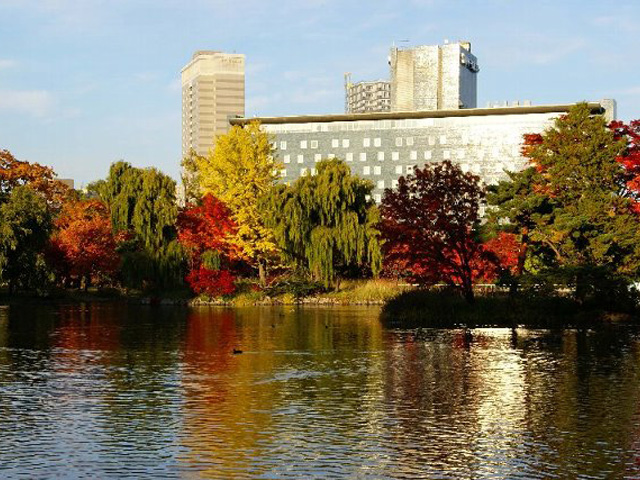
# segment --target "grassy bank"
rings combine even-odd
[[[349,280],[341,282],[338,289],[326,291],[320,287],[312,288],[300,288],[294,284],[284,287],[274,287],[261,290],[244,288],[239,290],[237,294],[224,298],[211,298],[204,296],[200,296],[189,302],[194,305],[223,305],[240,306],[263,305],[288,305],[307,304],[330,305],[383,305],[388,301],[411,288],[405,284],[390,280],[376,279],[369,280]]]
[[[478,296],[472,305],[459,296],[452,292],[428,290],[411,290],[396,296],[384,305],[381,316],[383,321],[389,326],[406,327],[440,327],[449,328],[470,327],[512,327],[521,326],[537,328],[586,327],[593,326],[609,321],[621,321],[633,323],[639,323],[638,311],[610,311],[592,306],[586,307],[570,298],[558,296],[511,296],[506,293]]]

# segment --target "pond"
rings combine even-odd
[[[634,329],[612,328],[590,332],[477,329],[467,333],[455,330],[407,330],[386,328],[378,319],[378,307],[274,307],[233,309],[213,308],[148,307],[117,304],[0,307],[0,478],[373,478],[637,478],[640,474],[640,333]]]

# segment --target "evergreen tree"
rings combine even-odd
[[[301,177],[290,186],[280,185],[275,188],[263,204],[268,213],[265,217],[267,226],[272,228],[277,242],[287,259],[309,269],[312,278],[328,286],[347,271],[369,267],[375,275],[380,271],[381,257],[378,228],[379,212],[374,203],[366,198],[374,187],[371,183],[351,175],[349,167],[341,161],[334,159],[317,163],[317,175]]]
[[[539,135],[526,136],[523,154],[530,160],[532,167],[522,172],[510,175],[510,181],[500,183],[489,197],[489,202],[498,207],[493,217],[509,219],[510,227],[517,226],[522,234],[523,242],[533,244],[539,260],[549,266],[607,266],[620,273],[636,275],[640,266],[640,233],[638,219],[633,211],[634,201],[619,194],[625,171],[617,158],[626,145],[624,141],[616,138],[601,116],[593,116],[587,104],[579,104],[554,122],[554,126]]]
[[[270,139],[257,122],[253,122],[245,127],[233,126],[228,133],[217,137],[215,147],[209,156],[196,158],[201,194],[210,194],[222,201],[230,210],[237,229],[231,241],[240,248],[245,259],[258,268],[261,282],[265,285],[267,264],[277,251],[272,232],[265,225],[262,213],[258,206],[261,197],[268,193],[277,181],[279,164],[275,161],[273,148]]]

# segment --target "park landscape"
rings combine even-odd
[[[218,138],[215,149],[205,157],[192,153],[184,159],[185,206],[177,206],[175,181],[155,168],[140,169],[122,161],[113,163],[106,178],[90,184],[83,193],[63,186],[49,167],[18,160],[7,150],[2,151],[2,220],[0,257],[6,298],[123,298],[131,301],[239,305],[318,303],[387,304],[383,313],[397,321],[402,318],[426,325],[431,321],[459,326],[466,316],[478,326],[485,322],[574,324],[614,318],[632,321],[637,316],[638,292],[634,286],[640,272],[640,122],[606,122],[579,103],[543,133],[524,135],[522,153],[530,164],[523,171],[508,172],[508,179],[488,186],[452,162],[429,163],[400,179],[397,188],[386,190],[380,206],[370,198],[372,183],[354,175],[341,159],[327,159],[318,163],[317,174],[304,176],[289,184],[278,180],[279,161],[270,138],[255,122],[244,128],[237,126]]]

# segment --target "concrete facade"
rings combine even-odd
[[[278,158],[282,164],[281,181],[292,182],[301,176],[315,173],[315,164],[323,159],[335,157],[345,160],[354,174],[372,181],[375,187],[372,193],[375,200],[380,201],[385,188],[394,188],[400,176],[411,173],[414,167],[427,163],[448,160],[459,164],[463,170],[479,175],[489,185],[507,177],[505,171],[516,171],[525,167],[526,161],[520,154],[524,133],[539,133],[551,125],[557,116],[568,111],[571,105],[544,106],[410,112],[393,112],[370,114],[337,115],[258,118],[266,132],[272,135]],[[612,116],[611,108],[616,104],[609,101],[589,103],[594,114]],[[231,124],[242,125],[254,119],[232,119]]]
[[[230,116],[245,116],[245,56],[241,54],[230,54],[214,51],[197,51],[193,56],[191,61],[181,71],[182,87],[182,153],[184,157],[192,148],[200,155],[206,155],[214,145],[215,137],[228,131]]]
[[[441,45],[406,48],[391,47],[389,59],[391,82],[391,111],[407,111],[452,110],[464,108],[477,108],[477,73],[479,69],[476,57],[471,52],[470,42],[458,42]]]
[[[386,112],[390,110],[391,103],[390,94],[390,82],[382,80],[376,81],[366,81],[354,83],[347,82],[345,86],[346,104],[346,113]]]

